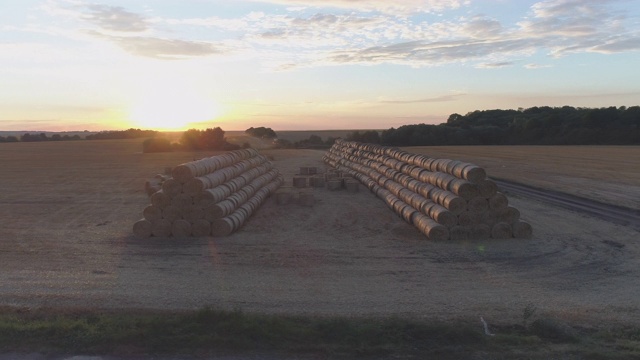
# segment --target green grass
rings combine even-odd
[[[502,359],[521,358],[542,359],[552,357],[584,359],[620,359],[640,357],[640,328],[630,328],[581,331],[557,320],[539,318],[527,328],[519,325],[495,327],[496,336],[485,336],[480,322],[459,321],[452,323],[421,321],[401,318],[321,317],[271,315],[209,309],[189,312],[115,311],[104,312],[69,310],[1,308],[0,313],[0,352],[39,352],[49,354],[98,354],[107,355],[176,354],[190,355],[224,353],[255,353],[297,355],[306,354],[337,358],[422,358],[461,359],[474,357]]]

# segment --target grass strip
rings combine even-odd
[[[47,354],[148,355],[186,355],[250,353],[299,355],[304,354],[322,355],[337,358],[380,358],[395,357],[452,359],[474,358],[480,355],[504,359],[517,358],[545,359],[550,357],[596,359],[618,359],[640,357],[640,328],[631,328],[581,331],[555,320],[541,319],[526,329],[520,325],[495,327],[496,336],[485,336],[480,323],[452,322],[443,323],[392,317],[384,318],[298,316],[272,315],[218,310],[207,308],[195,311],[179,312],[142,311],[127,310],[98,312],[94,310],[27,309],[0,307],[0,352],[39,352]]]

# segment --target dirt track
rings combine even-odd
[[[477,319],[481,315],[490,322],[520,322],[523,309],[531,303],[540,311],[587,324],[604,320],[639,323],[640,317],[637,300],[640,293],[640,249],[638,231],[515,195],[508,199],[535,228],[532,240],[498,240],[438,243],[430,241],[391,212],[379,199],[363,189],[357,194],[320,190],[315,194],[319,200],[315,207],[279,206],[272,200],[265,204],[240,232],[225,238],[169,239],[135,239],[130,228],[148,201],[141,188],[145,179],[169,166],[190,160],[199,154],[139,154],[139,141],[39,144],[3,144],[0,155],[4,169],[0,181],[4,193],[0,199],[2,223],[0,304],[26,306],[70,306],[100,308],[144,308],[187,309],[205,306],[283,313],[358,314]],[[300,151],[268,151],[287,180],[302,166],[321,166],[322,151],[304,150]]]

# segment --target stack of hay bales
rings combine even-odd
[[[435,159],[419,154],[413,154],[394,148],[348,141],[338,139],[322,160],[328,165],[342,172],[348,173],[366,186],[407,222],[415,226],[430,239],[439,240],[454,240],[500,238],[531,238],[532,230],[530,224],[520,220],[520,212],[509,204],[505,195],[499,192],[496,183],[488,179],[484,169],[473,164],[446,159]]]
[[[162,189],[152,194],[150,198],[151,204],[144,209],[143,214],[144,218],[134,224],[133,231],[136,236],[143,237],[155,236],[159,237],[218,236],[226,236],[239,229],[270,195],[276,191],[285,181],[269,160],[253,149],[243,149],[179,165],[172,170],[172,177],[162,181]]]

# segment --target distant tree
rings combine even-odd
[[[189,129],[183,133],[179,141],[180,145],[187,150],[229,150],[240,149],[239,145],[232,144],[227,142],[224,135],[225,131],[218,127],[214,128],[209,128],[205,130]]]
[[[346,135],[345,139],[349,141],[353,141],[365,143],[370,143],[379,144],[381,140],[379,132],[374,130],[369,130],[361,133],[359,131],[355,131]]]
[[[257,128],[251,127],[249,129],[245,130],[245,133],[250,136],[258,138],[263,138],[272,139],[277,138],[277,133],[270,128],[260,127]]]

